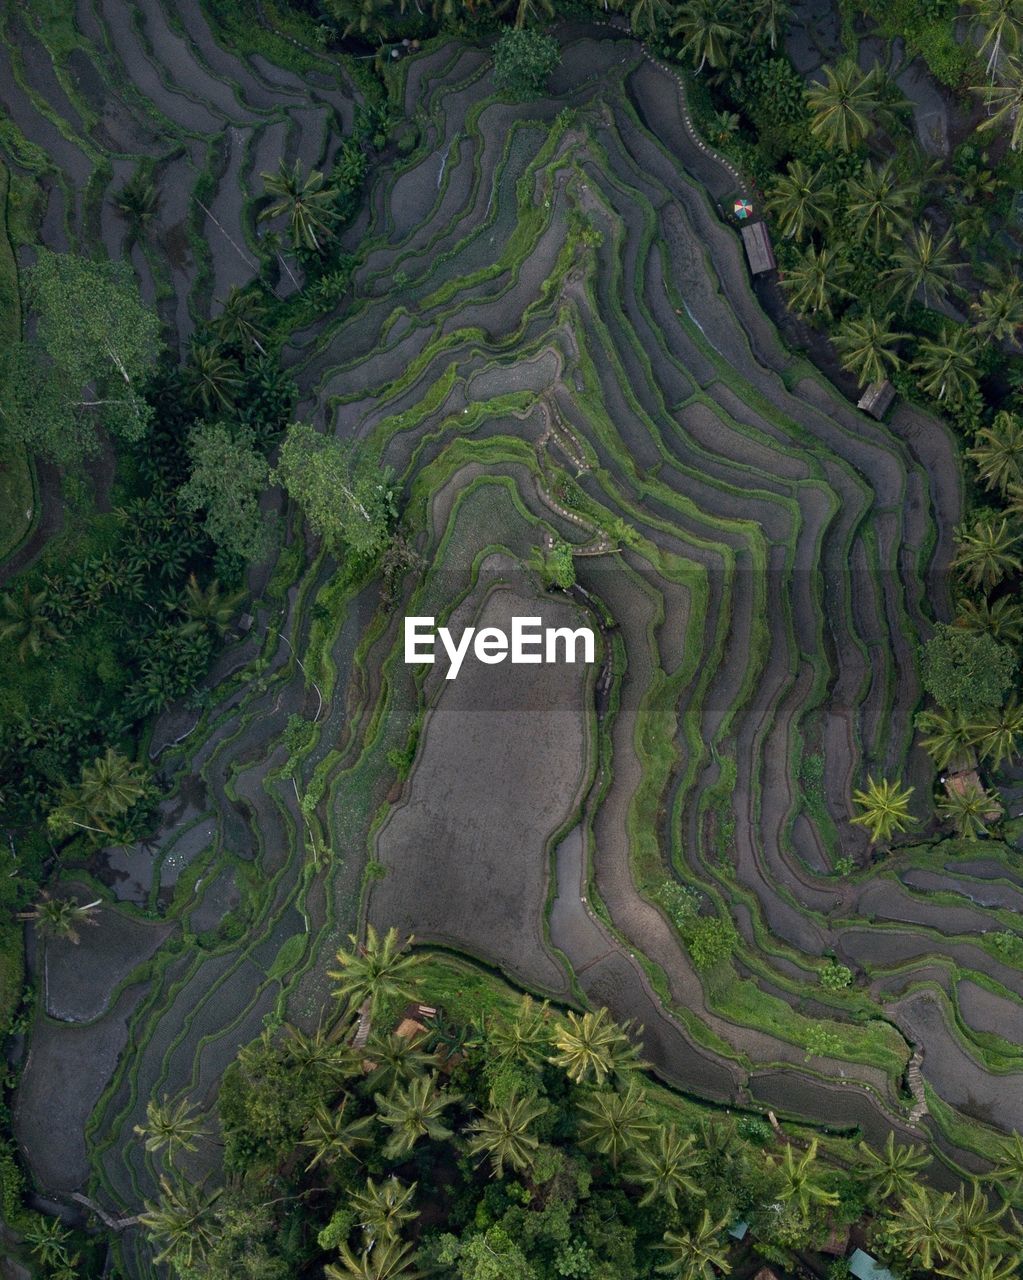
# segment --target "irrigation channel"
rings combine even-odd
[[[920,695],[915,652],[931,618],[948,610],[944,574],[961,502],[955,449],[946,426],[903,402],[886,425],[869,420],[781,341],[753,294],[738,236],[718,213],[741,190],[737,175],[692,134],[678,80],[616,28],[565,25],[550,97],[522,105],[495,98],[488,51],[451,42],[426,48],[394,69],[412,140],[378,165],[364,210],[344,238],[358,262],[350,298],[292,339],[285,354],[309,416],[345,436],[378,443],[397,476],[425,566],[388,608],[376,582],[345,599],[331,562],[294,525],[278,567],[258,577],[253,629],[221,654],[203,711],[173,708],[157,722],[150,750],[167,791],[157,835],[141,847],[110,851],[103,919],[73,953],[54,942],[33,958],[47,1009],[34,1026],[16,1106],[15,1129],[41,1191],[61,1201],[84,1189],[113,1214],[136,1212],[155,1172],[132,1132],[154,1093],[211,1103],[224,1067],[274,1012],[313,1026],[329,1000],[328,962],[342,939],[368,918],[496,966],[525,989],[636,1019],[648,1059],[667,1081],[712,1101],[933,1142],[948,1164],[976,1168],[994,1130],[1023,1127],[1023,1070],[1007,1029],[1019,1025],[1023,974],[1000,961],[987,936],[1014,924],[1023,888],[1016,855],[1002,845],[922,847],[873,864],[861,829],[849,825],[849,793],[868,771],[912,782],[920,819],[928,821],[932,770],[911,736]],[[196,2],[77,0],[74,51],[52,58],[25,6],[7,10],[0,99],[18,129],[48,154],[43,242],[128,256],[178,342],[256,269],[258,176],[284,158],[329,167],[359,98],[336,62],[310,54],[305,74],[221,46]],[[520,612],[542,614],[546,625],[600,625],[606,667],[475,668],[451,684],[436,667],[424,681],[401,662],[401,618],[412,612],[458,628]],[[692,886],[739,937],[730,963],[701,975],[657,896],[673,878]],[[110,199],[142,155],[152,158],[160,195],[154,235],[129,247]],[[544,594],[529,564],[553,536],[578,545],[573,596]],[[830,953],[856,971],[851,990],[829,995],[818,976]],[[400,783],[388,758],[404,750],[424,709],[413,766]],[[927,1109],[906,1084],[916,1045]]]

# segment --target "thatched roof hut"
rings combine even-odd
[[[880,421],[890,406],[896,395],[896,391],[889,379],[872,383],[867,386],[857,404],[858,408]]]

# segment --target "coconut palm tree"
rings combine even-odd
[[[410,1036],[400,1035],[396,1032],[382,1033],[374,1030],[368,1038],[364,1053],[365,1059],[374,1065],[367,1079],[371,1088],[386,1092],[438,1065],[437,1055],[423,1048],[425,1036],[421,1033]]]
[[[1005,1198],[1009,1200],[1018,1198],[1023,1190],[1023,1136],[1018,1132],[1014,1132],[1000,1144],[994,1156],[994,1164],[986,1179],[997,1185]]]
[[[264,325],[267,309],[259,294],[253,289],[242,289],[233,285],[223,303],[221,312],[214,322],[214,329],[219,339],[227,345],[243,349],[253,347],[265,356],[267,335]]]
[[[788,296],[790,305],[800,316],[820,315],[828,319],[832,317],[831,302],[834,296],[849,297],[849,291],[838,281],[848,273],[848,264],[842,252],[826,247],[816,249],[811,245],[801,252],[796,263],[787,270],[782,278],[782,285]]]
[[[807,1150],[797,1159],[793,1145],[787,1144],[780,1162],[774,1157],[768,1157],[767,1165],[778,1170],[780,1178],[780,1188],[777,1194],[780,1202],[793,1204],[802,1216],[806,1216],[814,1205],[832,1206],[838,1203],[838,1193],[824,1189],[816,1177],[818,1139],[814,1138]]]
[[[620,1074],[639,1065],[637,1047],[630,1042],[624,1029],[613,1023],[606,1007],[594,1012],[586,1012],[581,1016],[569,1011],[566,1021],[559,1024],[554,1035],[554,1053],[548,1060],[563,1068],[574,1084],[584,1083],[593,1077],[599,1087],[611,1074]]]
[[[852,797],[862,811],[851,819],[852,823],[865,826],[869,831],[871,842],[876,843],[890,840],[893,834],[906,830],[913,820],[909,812],[908,803],[914,788],[900,789],[897,783],[884,779],[878,782],[868,775],[866,790],[855,790]]]
[[[367,1178],[364,1188],[351,1191],[347,1204],[356,1212],[358,1223],[362,1230],[365,1248],[368,1249],[383,1239],[398,1239],[405,1225],[419,1217],[419,1212],[411,1207],[418,1184],[414,1182],[407,1185],[392,1176],[377,1184],[371,1177]]]
[[[190,1268],[205,1256],[214,1243],[216,1229],[211,1217],[211,1209],[221,1193],[221,1189],[207,1195],[202,1185],[177,1179],[172,1182],[163,1175],[160,1179],[161,1194],[155,1202],[146,1201],[144,1210],[139,1216],[139,1222],[150,1234],[160,1249],[154,1260],[159,1264],[170,1262],[181,1269]]]
[[[956,552],[952,563],[970,586],[988,591],[998,585],[1006,575],[1020,571],[1021,563],[1016,551],[1021,537],[1006,517],[986,515],[976,518],[970,526],[961,526],[955,533]]]
[[[862,384],[882,381],[901,366],[901,360],[895,348],[907,335],[889,329],[893,314],[887,311],[879,319],[870,309],[860,316],[844,318],[835,332],[833,343],[839,353],[842,367],[857,376]]]
[[[1010,148],[1017,151],[1023,141],[1023,61],[1011,55],[1005,59],[1001,69],[1003,84],[990,83],[973,87],[973,92],[983,95],[989,116],[977,126],[978,131],[993,130],[1005,125],[1010,126]]]
[[[1023,281],[1014,274],[1009,274],[995,287],[982,290],[978,298],[969,305],[973,319],[973,331],[979,338],[993,341],[997,343],[1015,341],[1023,328]]]
[[[923,736],[921,742],[939,769],[946,769],[954,763],[961,763],[975,740],[972,728],[959,712],[929,710],[920,713],[916,719],[916,726]]]
[[[492,1091],[489,1107],[470,1123],[469,1155],[490,1157],[492,1176],[502,1180],[506,1163],[517,1172],[523,1172],[529,1168],[539,1141],[532,1128],[536,1121],[549,1111],[549,1104],[537,1098],[521,1097],[513,1089],[505,1101],[497,1102]]]
[[[968,394],[977,390],[977,340],[968,329],[943,321],[937,338],[922,338],[918,346],[916,357],[910,364],[910,370],[918,375],[918,384],[925,393],[953,405],[961,404]]]
[[[578,1105],[582,1118],[580,1129],[580,1143],[609,1158],[613,1167],[617,1168],[623,1157],[632,1155],[649,1137],[655,1130],[656,1126],[648,1107],[645,1093],[630,1080],[624,1092],[602,1090],[590,1092]]]
[[[341,969],[327,973],[339,983],[333,994],[341,1002],[351,1007],[358,1007],[368,1000],[371,1014],[375,1014],[382,1003],[415,999],[421,980],[417,972],[421,964],[420,957],[411,953],[409,949],[415,941],[413,935],[400,944],[397,929],[392,927],[381,937],[372,925],[368,925],[365,944],[359,944],[355,935],[348,935],[353,951],[340,950],[335,954]]]
[[[894,253],[896,265],[885,274],[894,298],[901,295],[906,310],[919,293],[925,306],[942,302],[953,287],[955,275],[962,264],[953,258],[953,235],[949,230],[940,240],[936,239],[930,222],[926,221],[920,226],[911,230],[906,240]]]
[[[39,656],[46,644],[63,638],[51,619],[49,594],[46,589],[33,593],[25,583],[19,596],[6,591],[0,599],[2,618],[0,622],[0,640],[16,644],[19,661],[24,663],[31,657]]]
[[[970,0],[970,7],[974,9],[973,26],[976,34],[981,36],[978,46],[978,54],[987,55],[986,71],[989,77],[994,77],[1002,55],[1014,55],[1019,52],[1023,30],[1023,7],[1018,0]]]
[[[134,1132],[144,1138],[145,1149],[153,1154],[166,1149],[166,1157],[169,1164],[173,1164],[177,1151],[195,1152],[197,1141],[207,1133],[201,1114],[197,1114],[195,1105],[184,1097],[173,1105],[166,1094],[160,1103],[154,1098],[149,1099],[146,1110],[146,1125],[134,1125]]]
[[[675,1280],[713,1280],[717,1274],[726,1275],[732,1270],[727,1255],[727,1245],[722,1243],[721,1237],[727,1225],[727,1219],[715,1221],[708,1210],[704,1209],[700,1221],[694,1229],[677,1232],[666,1231],[662,1244],[656,1247],[668,1252],[668,1260],[654,1268],[657,1273],[666,1275]]]
[[[800,160],[789,161],[785,175],[777,178],[770,189],[766,208],[777,219],[779,229],[786,238],[803,239],[816,227],[826,228],[832,224],[835,199],[833,186],[824,176],[822,167],[812,171]]]
[[[933,1162],[924,1147],[914,1144],[896,1144],[894,1132],[889,1131],[885,1146],[880,1152],[861,1141],[858,1146],[858,1160],[859,1170],[869,1195],[874,1202],[881,1202],[894,1198],[900,1199],[910,1193],[919,1183],[919,1175]]]
[[[49,1269],[68,1264],[70,1259],[68,1245],[71,1238],[71,1232],[63,1224],[59,1218],[34,1213],[30,1220],[21,1230],[22,1239],[42,1266]]]
[[[195,574],[191,573],[186,584],[185,595],[179,606],[188,618],[182,630],[187,634],[196,634],[209,631],[221,636],[227,632],[232,618],[245,594],[242,590],[225,595],[221,593],[219,581],[215,577],[205,589],[200,586]]]
[[[340,1246],[340,1265],[327,1264],[324,1274],[328,1280],[417,1280],[425,1274],[412,1266],[413,1247],[410,1243],[390,1237],[383,1237],[367,1252],[356,1256],[346,1244]]]
[[[1005,1201],[999,1207],[992,1207],[989,1198],[977,1183],[973,1181],[968,1194],[965,1185],[961,1184],[953,1195],[950,1206],[952,1222],[952,1239],[944,1251],[949,1260],[961,1264],[968,1259],[975,1265],[982,1252],[999,1251],[1005,1246],[1005,1233],[1000,1224],[1009,1207]]]
[[[512,1061],[521,1067],[537,1070],[548,1060],[551,1038],[549,1002],[545,1001],[538,1005],[528,995],[521,998],[515,1016],[510,1018],[502,1014],[496,1015],[486,1028],[487,1050],[503,1061]]]
[[[307,1173],[321,1164],[333,1165],[343,1159],[355,1159],[357,1146],[370,1142],[374,1121],[372,1115],[350,1119],[346,1113],[349,1099],[344,1096],[338,1105],[329,1106],[323,1101],[318,1102],[305,1127],[305,1136],[300,1145],[310,1149],[312,1157],[306,1167]]]
[[[138,237],[150,226],[156,214],[159,202],[159,192],[151,176],[140,166],[113,197],[113,203],[120,214],[128,223],[132,236]]]
[[[853,58],[845,58],[834,67],[824,66],[825,83],[810,85],[806,97],[811,114],[810,132],[830,149],[853,150],[866,140],[874,128],[874,116],[879,104],[878,84],[879,76],[876,66],[867,72],[862,72]]]
[[[443,1112],[460,1099],[461,1093],[439,1091],[435,1074],[412,1079],[406,1087],[396,1089],[389,1095],[375,1094],[378,1121],[393,1131],[383,1149],[384,1155],[391,1160],[408,1154],[422,1136],[437,1142],[452,1137],[452,1130],[443,1123]]]
[[[645,1189],[638,1203],[642,1209],[661,1197],[675,1213],[679,1211],[678,1196],[698,1198],[706,1194],[695,1180],[703,1164],[703,1157],[692,1134],[681,1136],[674,1125],[659,1126],[651,1142],[641,1145],[634,1154],[635,1163],[628,1175],[628,1180]]]
[[[990,426],[980,428],[976,433],[973,447],[967,451],[967,456],[973,460],[987,489],[994,489],[1004,494],[1012,485],[1023,485],[1023,423],[1017,415],[1004,409],[995,414]]]
[[[277,173],[262,173],[266,194],[273,198],[272,203],[259,213],[260,220],[283,216],[287,216],[292,242],[296,248],[303,248],[318,253],[322,251],[324,240],[329,237],[334,218],[334,206],[338,194],[336,188],[324,185],[324,174],[317,170],[311,170],[308,176],[303,178],[300,160],[296,159],[291,169],[282,158]]]
[[[993,709],[980,713],[971,724],[971,731],[983,758],[991,760],[993,769],[998,769],[1006,759],[1013,761],[1019,754],[1019,740],[1023,732],[1023,706],[1013,697],[1000,709]]]
[[[669,35],[682,37],[680,52],[691,56],[696,70],[700,72],[707,63],[713,68],[720,68],[728,63],[732,45],[739,37],[739,29],[736,20],[714,0],[688,0],[678,11],[678,18],[669,31]]]
[[[344,1081],[362,1073],[362,1056],[348,1044],[326,1033],[321,1026],[311,1035],[290,1024],[284,1024],[285,1038],[284,1047],[290,1071],[300,1082],[309,1076],[321,1083],[325,1089],[334,1089]]]
[[[998,821],[1004,812],[1003,807],[997,795],[988,791],[977,783],[967,782],[961,790],[955,789],[939,797],[937,807],[942,816],[952,823],[961,838],[970,838],[987,833],[989,823]]]
[[[39,899],[30,910],[18,913],[19,919],[33,922],[43,936],[58,937],[77,945],[80,941],[79,929],[82,925],[95,926],[99,923],[94,914],[102,901],[98,899],[88,904],[80,904],[74,898],[55,898],[46,890],[41,890]]]
[[[527,26],[539,23],[554,16],[554,7],[550,0],[517,0],[514,24],[515,29],[521,30]],[[454,6],[450,4],[450,0],[444,0],[442,11],[446,17],[450,17]]]
[[[936,1274],[949,1277],[953,1280],[1019,1280],[1019,1253],[1014,1248],[1011,1253],[1005,1253],[1000,1246],[984,1243],[978,1250],[969,1252],[962,1257],[950,1260],[945,1266],[938,1269]]]
[[[752,30],[754,39],[765,40],[773,52],[777,47],[779,39],[783,38],[786,26],[792,11],[791,6],[786,0],[754,0],[750,6],[754,15]]]
[[[629,22],[632,32],[641,38],[656,37],[665,27],[669,19],[674,16],[674,7],[666,0],[632,0],[629,16]]]
[[[858,177],[848,179],[846,183],[847,211],[853,229],[860,240],[870,240],[876,252],[891,239],[902,236],[909,228],[910,214],[920,195],[919,184],[901,182],[890,159],[882,163],[868,162]]]
[[[193,408],[204,414],[213,414],[232,407],[244,384],[244,378],[236,361],[225,353],[218,342],[194,342],[191,347],[188,363],[185,368],[185,383],[189,400]]]
[[[946,1253],[951,1237],[952,1229],[951,1196],[947,1193],[938,1193],[920,1184],[901,1200],[897,1211],[888,1222],[888,1233],[902,1260],[912,1266],[932,1270],[937,1260]]]
[[[987,633],[999,643],[1017,646],[1023,643],[1023,604],[1007,595],[991,601],[986,598],[976,600],[967,598],[960,602],[954,625],[975,634]]]

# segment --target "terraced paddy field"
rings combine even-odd
[[[938,1178],[980,1167],[993,1131],[1023,1127],[1023,1060],[1010,1028],[1018,1026],[1023,977],[992,944],[1019,912],[1018,854],[999,843],[906,847],[876,865],[850,814],[849,792],[869,773],[908,780],[924,833],[930,824],[931,765],[912,743],[917,644],[947,605],[944,576],[961,501],[955,445],[944,424],[903,403],[885,426],[865,417],[781,341],[753,292],[737,235],[720,217],[742,181],[692,133],[679,81],[619,29],[560,26],[563,61],[546,99],[514,105],[495,96],[487,50],[451,42],[429,46],[390,70],[392,94],[418,132],[377,170],[364,212],[344,236],[358,260],[350,299],[291,337],[285,353],[308,415],[343,436],[376,444],[400,480],[405,521],[424,563],[387,602],[377,581],[353,583],[292,523],[288,546],[258,592],[250,636],[223,651],[201,710],[177,707],[158,721],[149,750],[169,791],[153,841],[110,853],[103,912],[120,924],[90,931],[80,954],[96,981],[47,990],[16,1105],[15,1130],[42,1192],[62,1199],[83,1187],[112,1212],[135,1213],[155,1174],[133,1130],[154,1093],[213,1102],[221,1072],[269,1018],[315,1025],[328,1001],[335,948],[368,920],[492,966],[526,989],[637,1021],[647,1057],[664,1080],[713,1103],[774,1112],[883,1141],[887,1130],[933,1142],[946,1163]],[[27,10],[7,13],[1,99],[14,128],[45,151],[43,243],[127,251],[110,198],[142,154],[152,158],[161,196],[155,236],[129,250],[143,289],[182,344],[227,290],[256,275],[258,173],[284,158],[328,164],[352,121],[360,96],[339,64],[303,51],[304,74],[222,48],[198,5],[80,0],[59,48],[46,45]],[[402,662],[402,617],[427,614],[455,627],[516,612],[601,632],[595,667],[468,668],[458,682]],[[577,585],[570,594],[545,592],[532,565],[553,538],[574,544]],[[709,928],[733,944],[724,960],[698,969],[693,934]],[[829,994],[819,977],[831,955],[855,971],[851,988]],[[134,1274],[150,1264],[130,1231],[122,1237]],[[35,964],[52,975],[69,963],[54,944]],[[280,271],[281,294],[302,283]]]

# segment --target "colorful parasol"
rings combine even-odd
[[[744,220],[751,216],[753,212],[753,204],[748,200],[744,198],[735,201],[733,208],[734,213],[737,218]]]

